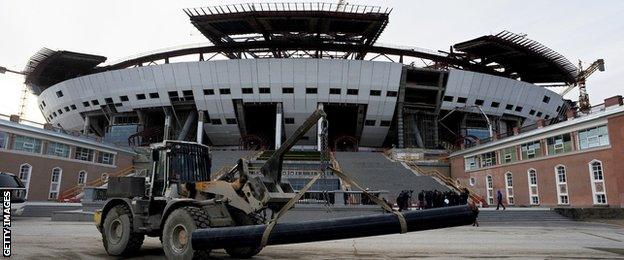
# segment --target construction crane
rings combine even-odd
[[[28,98],[30,92],[26,86],[24,86],[22,90],[18,112],[18,115],[21,119],[24,115],[26,106]],[[0,66],[0,74],[4,74],[8,72],[25,76],[26,74],[23,72],[9,69],[5,67]]]
[[[574,84],[569,85],[566,89],[561,92],[560,95],[563,96],[568,93],[577,86],[579,88],[579,92],[578,107],[581,112],[588,112],[591,108],[588,94],[586,88],[586,79],[596,71],[596,70],[603,71],[605,70],[604,61],[603,59],[598,59],[591,64],[587,69],[583,70],[582,62],[579,59],[579,73]]]

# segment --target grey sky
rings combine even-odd
[[[386,6],[394,8],[388,25],[378,42],[421,47],[438,50],[447,50],[451,44],[487,34],[494,34],[504,30],[523,33],[562,54],[575,64],[581,59],[588,64],[598,58],[605,58],[607,71],[594,74],[588,81],[588,90],[593,104],[601,103],[604,98],[624,93],[622,78],[624,74],[624,1],[618,0],[589,1],[585,0],[517,0],[481,0],[391,1],[372,0],[368,1],[347,1],[352,4],[362,4]],[[30,56],[43,47],[104,55],[110,61],[156,49],[207,41],[190,23],[181,8],[259,1],[196,1],[115,0],[99,1],[69,0],[41,1],[28,0],[0,0],[0,66],[22,70]],[[23,77],[9,74],[0,74],[0,114],[17,114]],[[25,118],[44,122],[32,95]],[[576,99],[579,92],[573,91],[565,97]]]

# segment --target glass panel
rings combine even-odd
[[[48,145],[46,154],[55,156],[64,157],[66,158],[69,157],[70,148],[68,145],[60,143],[54,142],[49,142]]]
[[[13,143],[13,149],[16,150],[34,153],[41,153],[41,150],[42,142],[40,139],[36,139],[31,137],[21,136],[15,136]]]
[[[7,145],[8,138],[8,134],[4,132],[0,132],[0,149],[6,149]]]

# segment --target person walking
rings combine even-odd
[[[424,203],[425,203],[424,200],[425,192],[423,189],[418,195],[418,209],[421,210],[425,208]]]
[[[499,210],[499,208],[501,205],[504,211],[506,208],[504,204],[503,203],[503,196],[501,191],[499,190],[497,190],[497,206],[496,210]]]

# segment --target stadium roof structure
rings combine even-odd
[[[504,31],[495,35],[488,35],[467,41],[455,44],[453,49],[466,53],[473,60],[478,59],[480,63],[488,66],[505,68],[505,73],[519,78],[524,81],[534,83],[547,83],[560,82],[575,83],[580,70],[562,55],[543,45],[522,35],[515,34],[507,31]],[[497,63],[493,65],[490,63]]]
[[[255,40],[274,41],[321,42],[328,41],[372,45],[377,39],[388,23],[389,15],[392,9],[375,6],[367,6],[346,4],[342,5],[327,3],[267,3],[241,4],[184,9],[185,13],[189,16],[192,24],[215,45],[224,44],[235,41],[244,41]]]
[[[24,70],[25,75],[25,83],[33,93],[38,94],[44,89],[50,86],[71,78],[92,73],[98,64],[103,63],[107,58],[102,56],[66,51],[55,51],[45,48],[43,48],[30,58]]]

